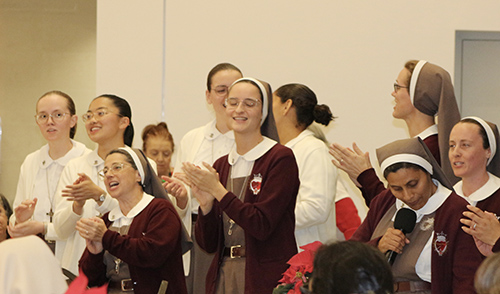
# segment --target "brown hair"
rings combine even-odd
[[[161,122],[156,125],[152,124],[146,126],[143,130],[142,135],[143,145],[142,150],[146,152],[147,146],[146,141],[147,143],[148,138],[153,137],[162,137],[166,139],[171,142],[172,146],[172,152],[174,149],[174,143],[172,135],[171,135],[165,122]]]
[[[483,141],[482,145],[485,150],[491,147],[490,146],[490,145],[488,137],[486,131],[482,125],[477,121],[474,119],[469,118],[465,118],[458,122],[457,124],[460,123],[468,123],[473,124],[479,127],[479,134],[481,137]]]
[[[410,60],[405,63],[404,67],[409,70],[410,74],[408,77],[408,80],[406,82],[407,87],[410,87],[410,83],[413,72],[416,66],[419,61],[420,60]]]
[[[56,90],[52,90],[44,94],[38,99],[37,104],[38,106],[38,102],[43,98],[49,95],[57,95],[62,97],[66,99],[67,105],[67,107],[69,111],[71,116],[75,115],[76,113],[76,107],[74,102],[72,98],[67,94],[61,91]],[[70,138],[73,139],[76,133],[77,125],[75,122],[75,126],[70,129]]]
[[[211,87],[212,81],[213,76],[217,73],[224,70],[233,70],[239,72],[243,77],[243,75],[239,68],[229,63],[219,63],[221,64],[217,64],[214,68],[213,67],[210,71],[207,78],[207,87],[208,91],[211,91]]]

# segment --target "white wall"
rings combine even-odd
[[[108,0],[98,1],[97,92],[115,92],[129,100],[133,106],[136,134],[147,124],[161,121],[162,90],[161,69],[165,53],[165,119],[177,143],[188,130],[206,123],[211,117],[204,99],[206,76],[211,67],[220,62],[230,62],[238,66],[245,75],[259,78],[271,83],[273,89],[290,82],[304,83],[315,91],[321,103],[329,105],[338,118],[327,131],[327,139],[347,145],[356,140],[362,149],[372,152],[378,147],[393,140],[408,136],[403,123],[392,118],[393,99],[390,95],[394,80],[405,62],[410,59],[424,59],[448,69],[453,78],[455,30],[500,30],[500,1],[473,2],[460,0],[424,1],[341,1],[333,0],[303,1],[221,1],[166,1],[165,15],[163,11],[164,0]],[[166,24],[165,30],[166,44],[162,51],[163,20]],[[137,135],[135,145],[142,144]]]
[[[164,19],[163,6],[163,1],[154,0],[142,1],[97,1],[97,69],[96,96],[103,94],[115,94],[126,99],[131,104],[132,112],[132,119],[136,135],[134,145],[140,148],[140,133],[146,124],[161,121],[161,110],[163,55],[163,23]]]

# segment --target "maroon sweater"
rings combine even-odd
[[[498,216],[500,216],[500,189],[496,190],[492,195],[485,199],[477,203],[476,206],[477,207],[484,211],[486,211],[494,213]],[[500,238],[496,243],[493,248],[493,252],[499,252],[500,250]]]
[[[382,181],[378,177],[374,169],[370,167],[370,169],[364,171],[358,176],[357,180],[361,187],[360,189],[366,204],[369,208],[371,202],[374,197],[386,189]],[[441,163],[440,156],[439,144],[438,140],[438,136],[439,135],[435,134],[430,136],[423,140],[423,141],[431,152],[436,160],[439,164]]]
[[[462,213],[466,208],[467,202],[462,198],[453,192],[441,206],[436,211],[434,225],[434,235],[432,243],[431,268],[431,292],[434,294],[471,293],[475,293],[473,285],[474,275],[477,268],[482,260],[481,255],[477,249],[472,237],[466,234],[461,228],[460,218],[462,217]],[[371,238],[371,237],[378,223],[390,207],[395,204],[396,199],[392,194],[390,190],[386,190],[374,198],[366,218],[351,239],[369,243],[376,247],[381,237]],[[447,248],[442,255],[439,255],[434,246],[438,234],[445,237],[447,244]]]
[[[117,232],[106,230],[102,241],[104,249],[102,253],[95,255],[85,250],[79,263],[80,267],[89,279],[89,286],[99,286],[108,282],[106,275],[106,266],[103,262],[104,254],[104,250],[121,259],[129,265],[131,277],[134,283],[134,293],[139,294],[157,293],[162,280],[168,281],[167,293],[174,294],[187,294],[183,267],[181,245],[181,222],[172,204],[167,200],[155,198],[132,221],[128,234],[122,236]],[[108,228],[111,223],[108,218],[109,212],[102,217]]]
[[[245,289],[245,294],[266,293],[272,293],[272,289],[277,285],[282,274],[288,267],[287,262],[297,251],[294,233],[295,223],[294,209],[299,186],[298,170],[293,153],[289,148],[277,144],[256,161],[251,172],[250,181],[259,173],[262,177],[261,190],[256,196],[251,190],[247,188],[243,203],[233,193],[229,192],[219,202],[215,201],[212,209],[207,215],[203,215],[200,209],[198,220],[195,226],[196,239],[201,248],[210,253],[216,253],[207,275],[206,284],[206,294],[215,293],[219,267],[222,259],[222,251],[224,247],[224,236],[222,218],[223,211],[240,226],[244,229],[246,246]],[[214,162],[214,167],[220,175],[220,181],[226,184],[230,168],[227,155]]]

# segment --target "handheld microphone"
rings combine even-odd
[[[400,208],[396,214],[394,224],[394,228],[402,231],[405,235],[412,232],[415,226],[416,222],[416,213],[412,210],[408,208]],[[391,250],[386,251],[386,256],[390,265],[392,266],[395,260],[397,253]]]

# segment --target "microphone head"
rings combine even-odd
[[[415,226],[416,222],[416,213],[412,210],[408,208],[400,208],[396,214],[394,224],[394,228],[397,229],[401,230],[404,234],[407,234],[412,232]]]

